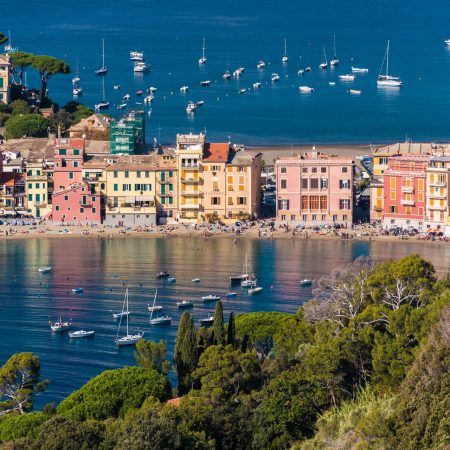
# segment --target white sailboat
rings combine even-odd
[[[324,46],[323,49],[324,60],[319,66],[320,69],[327,69],[328,65],[326,53],[325,48]]]
[[[80,81],[79,72],[79,61],[77,56],[76,72],[76,76],[72,79],[72,83],[73,85],[77,85]]]
[[[97,104],[95,104],[95,110],[108,109],[109,107],[109,103],[106,99],[105,94],[105,87],[104,78],[102,78],[102,101]]]
[[[334,54],[333,58],[330,62],[330,66],[333,67],[339,65],[339,59],[337,58],[336,45],[336,41],[335,32],[334,34]]]
[[[249,287],[248,291],[247,291],[249,295],[252,295],[261,293],[263,290],[263,288],[257,284],[257,280],[255,280],[255,284],[250,289]]]
[[[107,68],[105,64],[105,58],[104,43],[104,39],[102,39],[102,65],[100,69],[95,70],[95,74],[98,75],[104,75],[106,74],[108,69]]]
[[[135,334],[129,334],[129,308],[128,287],[126,291],[122,308],[122,314],[126,313],[125,318],[126,316],[126,335],[122,337],[119,337],[122,319],[123,315],[121,315],[118,327],[117,335],[115,341],[117,346],[124,346],[133,345],[137,342],[143,338],[144,334],[139,332]]]
[[[159,316],[155,318],[153,318],[153,313],[156,309],[157,311],[157,306],[155,305],[157,297],[157,291],[156,289],[153,304],[151,308],[151,312],[150,319],[149,321],[151,325],[169,325],[171,322],[171,317],[167,315]]]
[[[248,288],[256,287],[256,282],[253,278],[253,274],[250,278],[249,275],[247,278],[241,281],[241,287]],[[249,269],[249,267],[247,255],[246,256],[246,257],[244,265],[244,273],[247,274],[250,272]]]
[[[8,42],[4,47],[5,54],[6,53],[18,52],[18,47],[14,47],[12,43],[10,30],[8,30]]]
[[[287,41],[288,40],[284,39],[284,52],[282,58],[282,63],[286,63],[288,62],[287,49]]]
[[[247,251],[244,263],[243,268],[242,274],[229,277],[230,283],[239,283],[243,281],[243,280],[247,280],[249,278],[248,271],[248,253]]]
[[[201,59],[200,57],[198,63],[201,65],[202,65],[206,63],[207,59],[205,56],[205,38],[203,38],[202,55]]]
[[[388,40],[386,52],[383,61],[379,76],[378,75],[377,85],[381,87],[402,87],[402,82],[399,77],[394,77],[389,75],[389,59],[390,41]],[[381,72],[383,68],[386,59],[386,71],[385,75],[382,75]]]
[[[61,315],[58,321],[53,322],[49,322],[50,327],[53,332],[61,332],[66,331],[70,329],[72,324],[71,321],[63,321],[61,317]]]

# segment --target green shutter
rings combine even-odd
[[[118,191],[118,184],[114,184],[114,191]]]

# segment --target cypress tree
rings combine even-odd
[[[225,342],[225,336],[223,320],[223,306],[220,300],[216,302],[213,328],[214,338],[214,344],[219,345],[223,345]]]
[[[188,392],[192,387],[192,374],[196,367],[198,362],[197,337],[193,319],[189,313],[185,311],[181,318],[177,333],[174,354],[174,360],[176,364],[178,379],[178,395],[182,396]]]
[[[234,314],[235,313],[231,312],[229,317],[227,333],[227,344],[230,345],[235,345],[235,337],[236,333],[235,324]]]

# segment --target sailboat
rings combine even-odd
[[[153,312],[158,309],[155,305],[157,297],[157,291],[156,289],[155,293],[153,305],[152,304],[151,310],[150,321],[149,321],[151,325],[167,325],[171,323],[171,317],[167,315],[159,316],[155,318],[153,318]]]
[[[247,278],[241,281],[241,286],[245,288],[249,288],[256,287],[256,281],[255,281],[252,276],[251,279],[248,275]],[[246,257],[244,265],[244,273],[247,274],[249,273],[248,260],[247,254]]]
[[[288,62],[287,49],[287,42],[285,38],[284,41],[284,52],[282,58],[282,63],[286,63]]]
[[[128,287],[126,291],[122,308],[122,314],[119,322],[117,334],[115,341],[117,346],[124,346],[133,345],[137,342],[143,338],[144,334],[139,332],[133,335],[129,333],[129,308]],[[119,336],[121,325],[123,315],[125,315],[126,321],[126,335],[122,337]]]
[[[53,332],[61,332],[66,331],[70,329],[72,325],[71,321],[63,321],[61,317],[61,315],[58,321],[53,322],[49,321],[49,323],[50,327]]]
[[[101,75],[106,75],[108,69],[107,68],[105,65],[105,58],[104,43],[104,39],[102,39],[102,65],[100,69],[95,70],[95,74],[98,75],[103,76]]]
[[[77,85],[80,81],[79,72],[79,61],[77,56],[76,72],[76,76],[72,79],[72,83],[73,85]]]
[[[198,59],[200,60],[198,61],[200,65],[205,64],[207,60],[205,56],[205,38],[203,38],[202,55],[202,57]]]
[[[325,47],[323,47],[324,61],[325,62],[322,62],[319,66],[320,69],[327,69],[328,65],[326,54]]]
[[[105,88],[104,77],[102,80],[102,100],[100,103],[96,104],[95,105],[95,110],[108,109],[109,107],[109,103],[110,102],[106,101],[105,94]]]
[[[402,82],[399,77],[394,77],[389,75],[389,57],[390,41],[388,40],[386,52],[383,61],[379,76],[378,75],[377,85],[383,87],[402,87]],[[385,59],[386,61],[386,71],[385,75],[382,75],[381,72],[383,68]]]
[[[244,263],[243,270],[242,274],[229,277],[230,283],[238,283],[248,279],[249,278],[248,271],[248,253],[246,253],[245,261]]]
[[[335,66],[339,65],[339,59],[337,58],[336,45],[336,41],[335,32],[334,34],[334,56],[332,60],[330,61],[330,65],[331,67],[335,67]]]
[[[9,38],[8,37],[8,42],[4,47],[5,54],[6,53],[10,53],[19,51],[18,50],[18,48],[12,45],[11,34],[10,30],[8,30],[8,34]]]

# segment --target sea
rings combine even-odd
[[[131,95],[127,109],[143,108],[143,99],[135,93],[153,86],[158,89],[152,107],[146,108],[146,137],[150,144],[154,139],[163,144],[173,144],[177,133],[206,132],[211,141],[229,141],[250,146],[334,143],[356,143],[375,144],[408,140],[447,142],[450,138],[448,119],[450,112],[450,48],[443,42],[450,37],[450,3],[446,0],[379,0],[375,3],[364,0],[285,0],[281,2],[258,0],[216,2],[203,0],[181,1],[129,0],[122,2],[79,0],[67,3],[55,0],[24,0],[11,7],[12,3],[1,0],[0,29],[6,33],[11,30],[13,45],[24,51],[55,56],[65,60],[75,73],[78,59],[83,95],[79,100],[92,107],[101,100],[104,81],[106,97],[111,106],[108,113],[117,118],[123,114],[115,108],[127,92]],[[72,99],[72,75],[60,75],[50,78],[49,96],[61,106]],[[399,89],[377,88],[376,81],[382,65],[388,40],[390,44],[389,74],[402,78],[404,85]],[[128,53],[133,50],[143,51],[152,72],[135,76]],[[340,64],[336,69],[320,70],[324,47],[328,61],[334,56],[333,35]],[[354,82],[340,82],[337,75],[350,73],[351,66],[369,68],[368,74],[357,74]],[[101,39],[105,38],[105,51],[108,73],[103,79],[93,74],[101,64]],[[232,72],[241,65],[246,70],[239,79],[223,80],[221,75],[228,69]],[[188,115],[185,108],[189,100],[206,102],[195,114]],[[27,70],[28,87],[39,87],[39,81],[32,70]],[[206,64],[199,67],[203,37],[206,41]],[[315,88],[311,94],[301,94],[298,89],[301,84]],[[299,77],[298,69],[311,65],[312,72]],[[287,42],[288,64],[282,65],[285,38]],[[266,61],[266,68],[260,71],[255,67],[259,60]],[[271,73],[279,73],[279,82],[271,83]],[[210,87],[200,88],[200,81],[211,80]],[[188,94],[182,95],[179,89],[184,85],[189,86]],[[349,95],[349,89],[362,90],[360,95]],[[252,89],[255,82],[262,82],[261,89]],[[122,85],[120,90],[112,90],[116,84]]]
[[[121,311],[126,287],[129,291],[130,331],[144,331],[146,339],[167,341],[169,361],[173,362],[173,348],[179,321],[183,311],[177,308],[176,301],[192,300],[195,306],[190,310],[197,327],[200,319],[214,313],[214,302],[203,303],[201,297],[212,293],[222,297],[225,321],[232,310],[236,314],[253,311],[277,311],[295,313],[302,304],[312,298],[312,287],[301,287],[299,281],[306,278],[317,280],[337,267],[348,263],[357,257],[366,255],[378,262],[417,253],[432,261],[440,276],[447,275],[450,259],[450,247],[444,246],[398,242],[295,240],[264,240],[241,238],[236,242],[231,238],[204,239],[200,237],[148,238],[88,238],[72,237],[7,240],[0,241],[0,366],[15,352],[32,352],[40,357],[42,377],[50,381],[47,391],[35,399],[37,409],[50,402],[57,403],[92,378],[105,370],[136,364],[131,347],[116,348],[115,341],[119,328],[112,314]],[[230,286],[229,276],[242,273],[245,258],[248,257],[249,271],[254,274],[263,290],[261,294],[251,296],[239,286]],[[95,337],[71,340],[67,333],[52,333],[47,322],[60,318],[73,321],[73,329],[95,330]],[[171,325],[150,327],[148,305],[152,304],[157,289],[157,305],[163,306],[163,313],[172,316]],[[164,270],[177,278],[175,283],[157,279],[155,274]],[[46,275],[37,270],[45,265],[54,269]],[[231,289],[238,294],[233,299],[225,296]],[[76,286],[84,289],[82,294],[71,293]],[[171,384],[177,385],[174,371],[170,375]],[[200,283],[191,282],[198,276]]]

